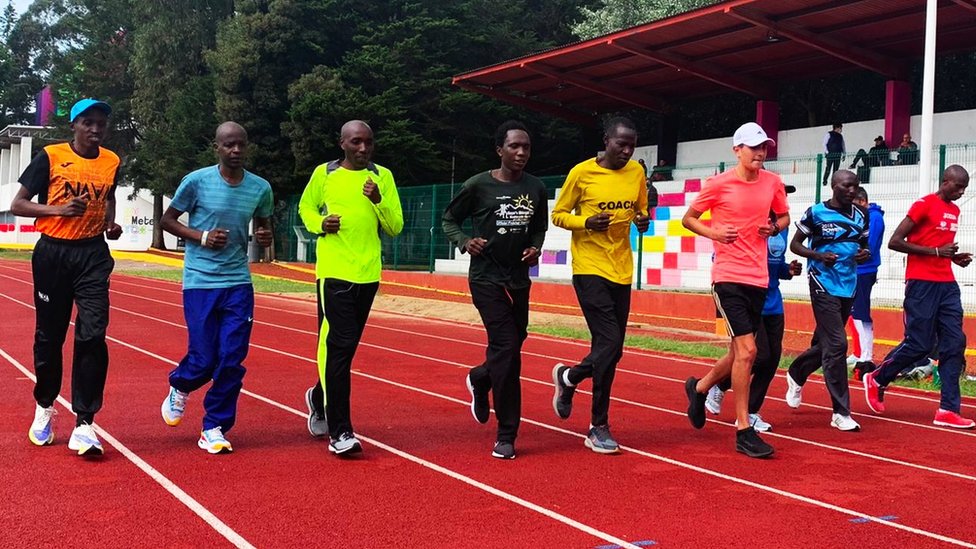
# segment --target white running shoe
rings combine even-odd
[[[860,430],[860,425],[849,415],[843,415],[835,413],[832,415],[831,426],[838,429],[838,430],[851,432]]]
[[[198,441],[198,447],[205,450],[211,454],[231,453],[233,449],[229,441],[224,436],[220,426],[201,431],[201,435]]]
[[[804,387],[796,382],[788,372],[786,376],[788,387],[785,397],[786,403],[792,408],[797,408],[801,405],[802,399],[802,388]]]
[[[58,412],[53,405],[47,408],[36,405],[35,416],[29,431],[29,438],[32,443],[39,446],[48,445],[52,443],[54,439],[53,424],[53,418]]]
[[[161,415],[167,425],[172,426],[176,426],[181,422],[184,412],[187,399],[189,395],[170,386],[168,395],[164,400],[161,406]]]
[[[719,415],[721,411],[721,407],[724,396],[724,392],[716,384],[709,389],[706,397],[705,406],[707,411],[714,415]]]
[[[858,362],[860,360],[858,356],[852,355],[851,355],[847,357],[846,362],[848,366],[852,366]]]
[[[330,439],[329,451],[337,455],[350,454],[354,454],[362,452],[362,445],[352,432],[344,432],[339,435],[339,437]]]
[[[749,422],[756,432],[765,432],[772,431],[772,426],[769,422],[764,421],[760,414],[756,413],[757,414],[749,414]]]
[[[95,456],[103,454],[103,447],[95,432],[94,427],[90,424],[81,424],[74,428],[68,443],[68,448],[82,456]]]

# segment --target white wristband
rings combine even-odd
[[[202,247],[207,247],[207,242],[210,230],[204,230],[202,233],[201,237],[200,244]]]

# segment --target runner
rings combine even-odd
[[[329,450],[338,455],[362,452],[362,447],[354,432],[350,411],[351,364],[367,321],[379,283],[382,268],[380,230],[390,236],[399,234],[403,226],[403,215],[392,172],[371,161],[374,148],[373,131],[364,121],[352,120],[342,126],[339,142],[344,158],[317,166],[299,202],[299,214],[307,230],[318,236],[316,270],[318,304],[319,336],[317,356],[318,381],[306,391],[305,398],[309,411],[307,425],[311,436],[330,436]]]
[[[604,130],[605,150],[602,155],[576,165],[569,173],[552,211],[552,224],[572,231],[571,246],[574,288],[592,337],[590,353],[574,366],[568,367],[560,363],[553,368],[554,397],[553,406],[558,417],[565,420],[571,415],[574,390],[585,379],[593,377],[593,393],[590,428],[584,444],[596,453],[617,453],[620,447],[609,430],[610,394],[617,362],[621,359],[629,310],[634,267],[630,239],[630,226],[633,222],[641,234],[647,230],[650,220],[647,214],[647,193],[644,172],[639,164],[631,160],[638,136],[635,124],[626,118],[619,117],[608,120]]]
[[[529,267],[537,264],[548,224],[547,192],[542,181],[523,171],[531,153],[531,140],[525,125],[509,120],[495,131],[495,144],[501,163],[500,168],[478,174],[467,180],[448,206],[442,218],[444,233],[463,253],[470,253],[469,284],[473,302],[481,315],[488,337],[485,361],[466,376],[466,385],[472,397],[471,409],[476,421],[483,424],[489,421],[489,389],[492,393],[498,425],[497,438],[491,456],[502,459],[513,459],[521,409],[521,346],[527,335],[530,285]],[[471,237],[463,231],[461,224],[470,218],[472,226]]]
[[[48,445],[54,442],[53,418],[57,412],[54,403],[60,392],[63,369],[62,350],[73,307],[77,307],[72,366],[71,410],[78,416],[67,447],[81,455],[102,455],[103,449],[94,429],[94,415],[101,409],[109,359],[105,336],[109,318],[109,277],[115,265],[105,239],[117,240],[123,231],[115,221],[116,209],[115,191],[121,177],[119,156],[100,146],[106,133],[111,108],[107,103],[90,98],[77,101],[70,110],[70,126],[73,133],[73,141],[47,146],[35,156],[19,178],[21,185],[10,205],[12,215],[37,218],[35,225],[41,236],[34,249],[32,259],[36,329],[34,335],[35,397],[36,403],[35,416],[29,431],[29,438],[35,445]]]
[[[204,398],[205,413],[198,446],[211,454],[228,453],[234,449],[225,436],[235,424],[237,403],[246,369],[242,363],[248,353],[254,310],[254,294],[247,254],[249,224],[255,219],[254,239],[264,248],[272,244],[271,217],[273,210],[272,190],[268,181],[242,168],[249,139],[244,128],[233,122],[225,122],[217,128],[214,142],[219,164],[194,171],[184,177],[161,219],[162,228],[186,242],[183,276],[183,305],[188,334],[187,354],[169,374],[169,392],[161,406],[161,415],[167,425],[176,426],[182,421],[188,394],[213,381]],[[187,226],[178,220],[185,213],[189,214]]]
[[[750,424],[748,408],[751,371],[757,352],[754,335],[761,325],[761,315],[768,284],[766,239],[788,228],[789,218],[785,187],[778,175],[762,169],[769,144],[775,144],[758,124],[750,122],[739,127],[733,137],[733,149],[739,161],[736,167],[708,180],[682,219],[683,227],[715,241],[715,255],[712,272],[714,300],[726,323],[731,339],[728,353],[718,360],[714,368],[700,380],[690,376],[684,387],[689,400],[688,417],[695,429],[704,428],[706,395],[712,386],[730,375],[736,398],[736,450],[751,457],[769,457],[774,449],[762,440]],[[700,219],[706,211],[711,211],[711,221],[708,225]]]

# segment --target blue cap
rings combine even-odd
[[[86,98],[75,103],[70,110],[70,122],[74,122],[77,117],[86,111],[92,108],[99,109],[107,115],[110,115],[112,110],[110,106],[105,102],[91,98]]]

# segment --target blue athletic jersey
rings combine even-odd
[[[768,254],[767,259],[769,278],[769,282],[762,314],[764,316],[780,315],[784,313],[783,301],[779,280],[787,280],[792,278],[789,272],[789,267],[785,259],[788,239],[788,230],[784,230],[776,235],[768,238],[767,243]]]
[[[170,207],[189,214],[188,226],[199,231],[221,228],[229,230],[227,245],[219,250],[202,247],[199,242],[186,242],[183,281],[184,289],[203,289],[222,288],[251,283],[251,278],[247,260],[248,228],[253,217],[269,218],[273,211],[273,197],[270,185],[265,179],[246,171],[240,185],[230,186],[220,174],[217,166],[210,166],[192,172],[184,177],[173,198]]]
[[[808,259],[808,275],[816,288],[833,296],[849,298],[853,296],[856,290],[857,266],[853,258],[860,248],[867,248],[869,231],[867,214],[863,208],[853,204],[843,211],[830,207],[826,201],[808,208],[796,226],[807,239],[809,248],[820,253],[834,253],[839,257],[833,267],[828,268],[815,259]]]

